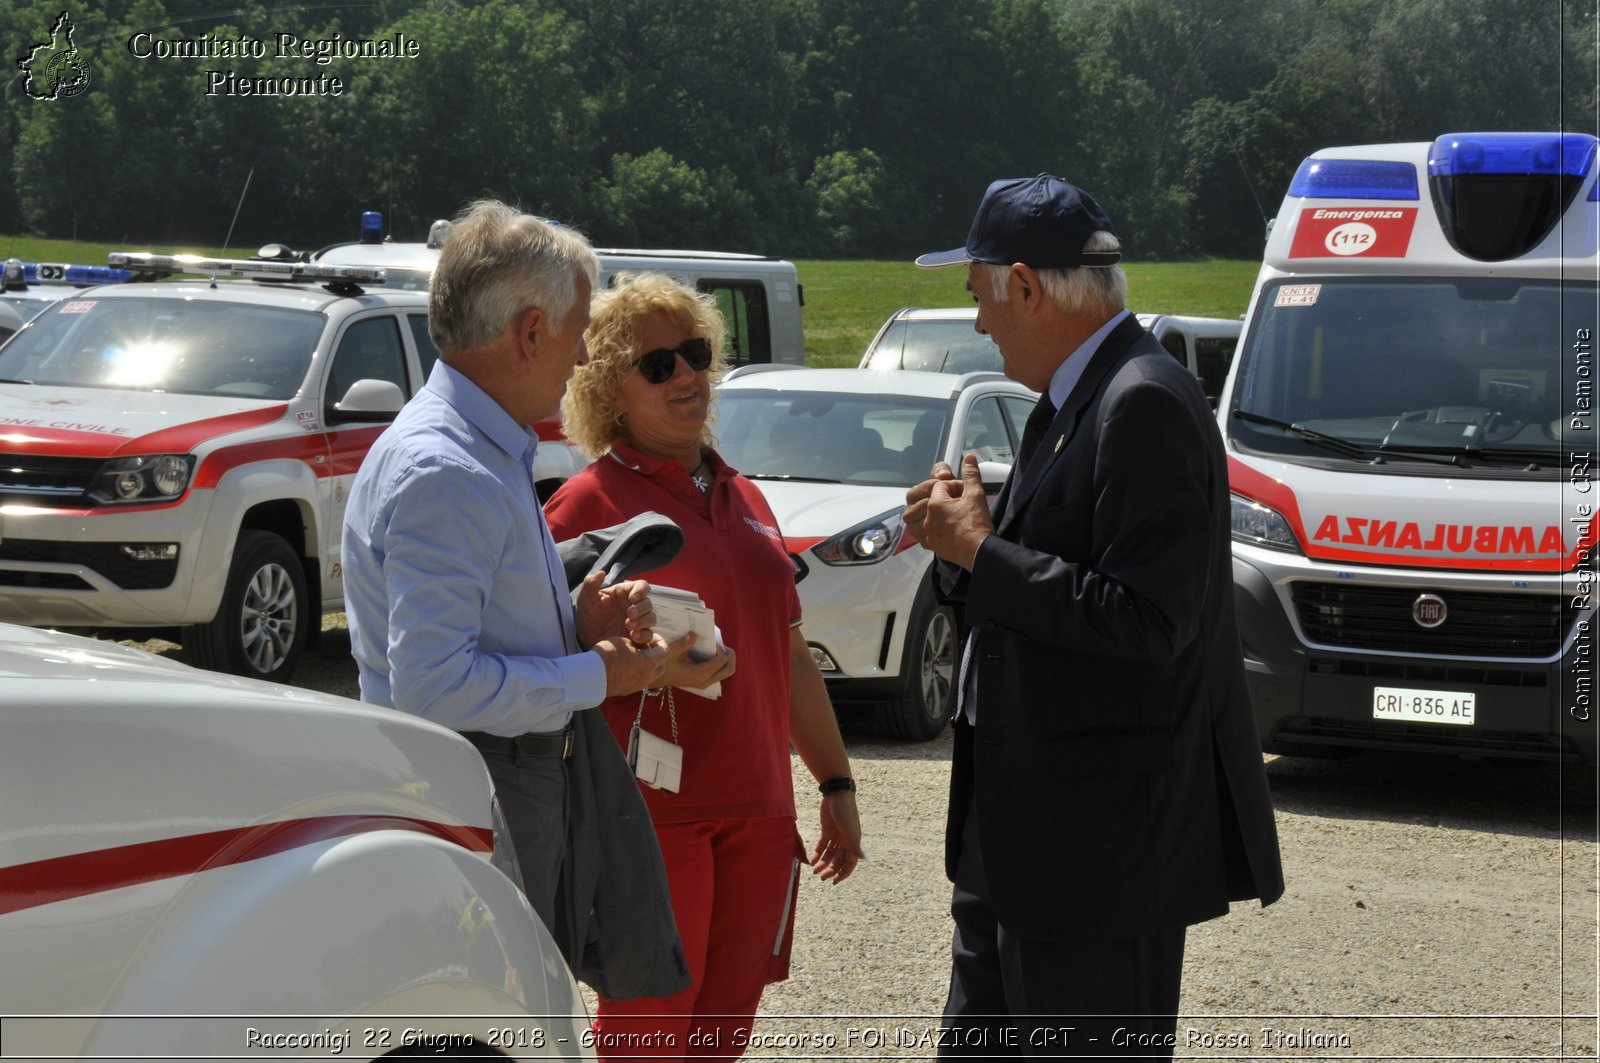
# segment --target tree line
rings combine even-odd
[[[275,240],[306,248],[353,237],[360,210],[382,210],[396,239],[413,240],[473,199],[492,195],[581,227],[601,246],[672,246],[755,251],[792,257],[899,257],[957,242],[989,180],[1052,171],[1092,191],[1109,211],[1134,259],[1258,255],[1265,226],[1301,158],[1322,145],[1432,139],[1444,132],[1485,129],[1597,130],[1596,10],[1580,0],[639,0],[347,0],[289,5],[235,0],[226,12],[198,0],[82,0],[67,9],[86,82],[77,95],[32,99],[14,62],[0,119],[0,231],[112,242],[219,245],[232,226],[237,248]],[[0,17],[7,56],[26,58],[49,34],[66,0],[16,0]],[[305,41],[411,40],[415,56],[279,55],[278,33]],[[259,56],[161,57],[152,42],[241,39],[265,42]],[[321,94],[240,94],[237,82],[320,79]],[[223,93],[207,72],[234,74]]]

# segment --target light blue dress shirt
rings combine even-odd
[[[363,700],[410,712],[453,729],[507,736],[564,728],[574,710],[597,706],[605,694],[604,664],[594,652],[578,652],[571,598],[533,484],[532,471],[537,438],[466,377],[440,360],[423,389],[409,402],[367,455],[354,481],[344,518],[342,557],[346,611]]]

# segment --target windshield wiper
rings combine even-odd
[[[797,482],[831,484],[841,484],[841,480],[835,479],[784,474],[743,474],[748,480],[765,480],[789,482]]]
[[[1456,459],[1468,458],[1485,461],[1521,463],[1525,464],[1532,470],[1538,469],[1540,462],[1559,464],[1565,461],[1566,455],[1559,450],[1494,447],[1466,446],[1442,448],[1414,447],[1404,449],[1383,447],[1378,448],[1384,453],[1435,460]]]
[[[9,384],[32,385],[34,381],[17,379],[0,378],[0,384]]]
[[[1237,409],[1231,414],[1236,418],[1252,423],[1274,428],[1352,457],[1368,458],[1372,456],[1369,448],[1345,439],[1317,431],[1299,424],[1282,421],[1251,412]]]

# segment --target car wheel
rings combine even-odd
[[[302,561],[285,540],[271,532],[244,529],[235,548],[219,610],[212,622],[184,628],[182,642],[187,660],[198,667],[284,683],[293,676],[304,649],[311,612]]]
[[[950,721],[955,705],[955,687],[959,656],[956,622],[952,609],[935,602],[930,588],[926,584],[919,590],[907,629],[901,676],[903,684],[899,696],[878,706],[878,720],[881,730],[893,737],[928,741],[939,735]]]

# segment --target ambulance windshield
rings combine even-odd
[[[1360,278],[1284,279],[1263,290],[1249,348],[1242,352],[1228,430],[1245,449],[1284,456],[1437,463],[1442,456],[1460,467],[1552,469],[1575,450],[1593,446],[1592,342],[1596,326],[1596,285],[1507,278]]]

